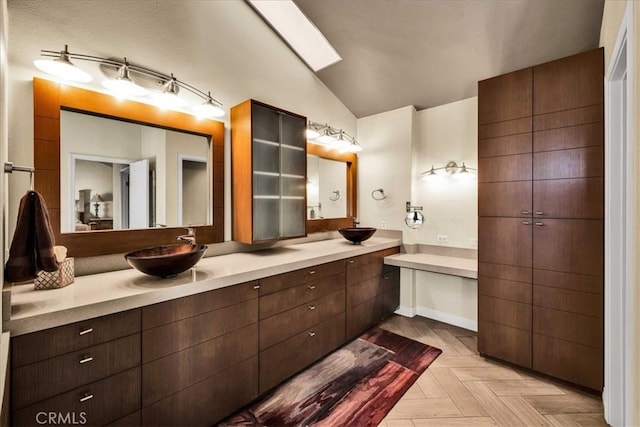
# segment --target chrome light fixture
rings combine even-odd
[[[159,104],[163,108],[183,108],[188,105],[188,101],[179,96],[180,89],[184,89],[205,101],[200,105],[194,106],[193,109],[198,116],[211,118],[223,116],[222,104],[211,96],[211,92],[205,92],[171,75],[128,62],[126,58],[122,60],[68,52],[67,44],[62,51],[41,50],[41,56],[49,59],[39,59],[33,62],[37,68],[53,76],[66,80],[76,82],[88,82],[92,80],[90,74],[71,63],[71,59],[92,62],[99,64],[102,70],[116,73],[116,77],[106,79],[102,84],[117,97],[139,97],[148,96]],[[146,88],[155,85],[161,87],[163,92],[158,93],[153,86],[150,91]],[[147,87],[142,86],[140,81],[134,80],[134,76],[139,80],[145,80]]]
[[[327,124],[322,124],[309,121],[306,132],[307,136],[311,143],[322,145],[336,150],[355,153],[361,151],[362,148],[356,139],[341,129],[335,128]]]
[[[469,171],[477,171],[477,169],[469,167],[463,162],[460,167],[455,161],[449,161],[446,165],[438,168],[436,168],[432,165],[430,169],[426,171],[421,173],[420,175],[423,180],[431,180],[436,179],[441,175],[436,171],[444,170],[448,174],[458,179],[471,179],[475,178],[475,174]]]

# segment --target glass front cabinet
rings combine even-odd
[[[306,118],[302,116],[267,105],[254,100],[249,100],[231,109],[231,133],[233,216],[233,240],[250,244],[259,242],[306,236]]]

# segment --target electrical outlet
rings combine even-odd
[[[448,236],[446,235],[437,235],[437,241],[440,242],[448,242]]]
[[[386,229],[387,227],[387,222],[386,220],[382,220],[381,223],[381,229]]]

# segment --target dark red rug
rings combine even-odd
[[[355,340],[327,356],[275,389],[255,403],[221,422],[221,426],[366,426],[377,426],[391,409],[418,378],[440,354],[441,350],[375,327]]]

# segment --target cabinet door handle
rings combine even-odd
[[[255,290],[260,289],[260,285],[254,285],[253,288]]]
[[[542,222],[536,222],[535,225],[538,226],[544,226],[544,223]]]
[[[309,305],[308,308],[308,309],[312,311],[316,309],[317,308],[313,305]]]
[[[87,393],[89,392],[85,392],[79,400],[81,402],[85,402],[92,399],[95,396],[92,394]]]
[[[538,215],[544,215],[544,212],[542,211],[536,211],[535,214]]]
[[[81,364],[87,363],[93,361],[93,357],[89,355],[83,355],[79,361],[80,365]]]
[[[526,210],[523,210],[522,209],[521,214],[526,215],[530,214],[530,211]]]
[[[313,337],[317,334],[314,332],[308,332],[308,335],[311,337]]]
[[[389,280],[391,278],[387,275],[385,275],[382,277],[386,280]]]
[[[522,221],[521,223],[524,225],[530,225],[530,222],[528,221]]]
[[[314,290],[316,287],[315,285],[311,285],[307,288],[310,290]]]
[[[311,275],[313,275],[317,272],[314,270],[313,270],[309,271],[310,276]]]
[[[80,336],[82,336],[90,333],[93,332],[93,328],[86,328],[88,329],[81,330],[79,333]]]
[[[348,260],[349,265],[350,264],[352,264],[356,261],[352,260]]]

